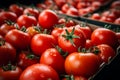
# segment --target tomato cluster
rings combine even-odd
[[[120,26],[120,14],[119,16],[120,12],[120,1],[118,0],[119,1],[114,1],[110,6],[110,8],[102,12],[98,13],[96,13],[92,14],[90,18],[96,20],[103,21],[104,22],[108,22],[116,24],[119,24]]]
[[[90,29],[95,26],[88,25],[84,23],[78,22],[70,18],[66,18],[58,15],[52,10],[48,9],[41,10],[39,7],[35,8],[27,6],[19,6],[16,4],[11,4],[8,9],[8,11],[1,10],[0,15],[0,80],[74,80],[72,79],[78,80],[78,79],[82,80],[86,80],[90,77],[94,75],[100,68],[102,63],[108,63],[110,59],[112,59],[116,54],[116,48],[119,46],[120,42],[120,37],[119,33],[115,33],[114,31],[104,28]],[[46,1],[46,4],[52,4],[50,3]]]

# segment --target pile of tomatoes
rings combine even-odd
[[[21,6],[21,7],[16,4],[11,4],[8,9],[7,11],[1,9],[0,14],[0,80],[87,80],[92,76],[101,68],[101,64],[105,63],[106,65],[115,55],[116,57],[116,48],[119,46],[120,42],[120,33],[104,28],[98,28],[94,30],[91,29],[89,25],[85,24],[86,23],[77,22],[70,18],[61,17],[54,12],[53,10],[47,9],[42,10],[38,8],[34,8],[29,6]]]
[[[96,13],[92,14],[90,18],[96,20],[103,21],[104,22],[108,22],[120,25],[120,14],[119,16],[120,12],[120,0],[116,0],[118,1],[114,1],[110,6],[109,9],[102,11],[104,12]]]

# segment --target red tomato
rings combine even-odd
[[[27,49],[30,44],[31,38],[31,36],[29,34],[22,31],[15,29],[10,30],[7,34],[6,33],[5,40],[11,44],[18,50],[20,50]]]
[[[7,20],[5,21],[9,20],[15,22],[16,22],[17,18],[17,15],[13,12],[7,11],[3,11],[1,12],[0,13],[0,25],[1,25],[6,22],[4,21]]]
[[[16,4],[12,4],[9,6],[9,10],[15,13],[16,13],[17,16],[19,16],[23,14],[23,9],[24,11],[23,7]]]
[[[80,25],[76,25],[75,27],[81,30],[81,32],[82,30],[86,39],[90,39],[92,31],[89,26],[83,24],[83,25],[82,27],[82,23],[80,27]]]
[[[31,41],[31,48],[34,54],[39,55],[39,56],[47,49],[52,47],[56,45],[57,43],[55,39],[52,35],[46,34],[44,34],[40,33],[42,34],[37,34],[34,36],[33,37]]]
[[[16,58],[16,51],[14,47],[9,43],[4,41],[3,38],[0,38],[0,66],[6,64],[10,62],[14,62],[15,58]]]
[[[67,27],[74,26],[76,25],[76,22],[71,19],[68,18],[64,19],[66,18],[63,18],[59,19],[58,23],[60,24],[64,24],[66,28]]]
[[[39,25],[43,28],[49,29],[53,28],[54,25],[58,23],[58,17],[56,13],[51,10],[44,10],[39,14],[38,21]]]
[[[58,42],[59,46],[63,49],[62,50],[69,53],[78,51],[79,46],[80,47],[84,47],[86,39],[85,38],[83,32],[79,29],[71,27],[69,28],[64,30],[58,38]]]
[[[94,13],[91,17],[91,19],[100,20],[101,17],[99,13]]]
[[[42,53],[40,60],[40,63],[48,65],[55,69],[59,74],[61,74],[65,72],[64,67],[64,60],[65,62],[64,58],[60,53],[59,51],[58,53],[58,50],[54,48],[50,48],[46,50]]]
[[[120,5],[120,1],[118,0],[116,1],[115,1],[111,4],[111,8],[117,8],[118,7],[119,9]]]
[[[61,11],[64,13],[66,13],[69,8],[72,7],[72,6],[66,3],[67,4],[65,4],[61,7]]]
[[[7,23],[5,23],[1,25],[0,29],[0,33],[3,37],[4,36],[8,33],[7,32],[13,29],[15,29],[15,28],[14,24],[10,23],[11,24]]]
[[[95,74],[99,68],[101,59],[100,58],[99,56],[92,53],[85,53],[79,52],[75,52],[70,54],[66,57],[65,62],[65,70],[67,74],[72,75],[70,74],[77,76],[82,76],[89,77]]]
[[[19,80],[60,80],[58,75],[56,71],[51,67],[44,64],[32,64],[34,65],[30,66],[26,69],[25,69],[21,75]]]
[[[87,39],[86,41],[85,48],[88,49],[92,48],[94,46],[91,40]]]
[[[120,43],[120,32],[117,32],[116,35],[118,39],[119,45]]]
[[[74,16],[78,16],[79,14],[78,15],[78,10],[76,8],[72,7],[68,9],[66,13],[67,15]]]
[[[39,11],[37,9],[28,7],[29,8],[24,9],[23,14],[26,14],[34,16],[37,20],[38,19]]]
[[[39,63],[39,57],[36,56],[36,55],[29,53],[31,52],[25,51],[23,53],[23,51],[19,53],[19,57],[17,63],[19,67],[20,65],[20,68],[24,70],[25,69],[29,66],[34,64]]]
[[[61,8],[66,2],[66,0],[54,0],[54,1],[59,8]]]
[[[26,28],[34,25],[35,27],[37,25],[37,21],[35,17],[30,15],[26,15],[24,14],[22,15],[17,18],[17,23],[19,27],[21,27],[25,26]]]
[[[114,50],[111,46],[104,44],[100,44],[102,45],[98,45],[97,47],[100,51],[99,56],[101,57],[102,61],[106,63],[110,61],[109,60],[113,58],[116,54]]]
[[[118,18],[114,21],[115,24],[119,24],[120,26],[120,17]]]
[[[6,65],[8,66],[4,66],[5,69],[4,69],[0,67],[0,80],[19,80],[19,78],[22,72],[21,68],[17,67],[19,66],[14,66],[10,64]]]
[[[51,33],[51,35],[53,35],[56,40],[56,42],[58,42],[58,38],[62,32],[63,30],[63,28],[59,28],[57,27],[53,29]]]
[[[94,45],[105,44],[109,45],[114,48],[116,48],[118,44],[118,40],[116,35],[115,32],[114,32],[111,30],[104,28],[98,28],[94,30],[91,35],[91,39]]]
[[[81,1],[77,3],[76,8],[78,9],[87,8],[88,7],[86,2],[82,1],[81,3]]]

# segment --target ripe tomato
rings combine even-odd
[[[18,50],[20,50],[27,49],[30,44],[31,38],[31,36],[29,34],[22,31],[15,29],[10,30],[7,34],[6,33],[5,40],[11,44]]]
[[[101,16],[99,13],[94,13],[91,17],[91,19],[100,20]]]
[[[34,65],[30,66],[26,69],[25,69],[21,75],[19,80],[60,80],[58,75],[56,71],[51,67],[44,64],[32,64]]]
[[[29,8],[24,9],[23,14],[26,14],[34,16],[37,20],[38,19],[39,11],[37,9],[28,7]]]
[[[66,13],[67,15],[74,16],[78,16],[79,14],[78,15],[78,10],[76,8],[72,7],[68,9]]]
[[[119,45],[120,43],[120,32],[116,32],[116,35],[118,39]]]
[[[70,53],[78,51],[79,46],[80,47],[84,47],[86,39],[85,38],[83,32],[79,29],[71,27],[66,29],[65,29],[58,38],[58,44],[62,49],[64,51]]]
[[[39,63],[39,57],[35,56],[37,55],[32,54],[28,51],[23,51],[19,53],[18,57],[18,61],[17,62],[18,66],[20,66],[20,68],[24,70],[25,69],[29,66],[34,64]]]
[[[16,57],[16,49],[9,43],[4,41],[3,38],[0,38],[0,66],[3,65],[4,65],[10,62],[14,62],[14,61]]]
[[[86,40],[85,48],[88,49],[92,48],[94,46],[91,40],[89,39]]]
[[[21,27],[25,26],[26,28],[34,25],[35,27],[37,25],[37,21],[35,17],[30,15],[26,15],[24,14],[22,15],[17,18],[17,23],[19,27]]]
[[[5,23],[1,25],[0,29],[0,33],[3,37],[4,36],[8,33],[7,32],[13,29],[15,29],[15,28],[14,24],[10,23],[11,24],[7,23]]]
[[[4,21],[7,20],[5,21],[9,20],[15,22],[16,22],[17,18],[17,15],[13,12],[7,11],[3,11],[1,12],[0,13],[0,25],[1,25],[6,22]]]
[[[116,35],[115,32],[114,32],[111,30],[104,28],[98,28],[94,30],[91,35],[91,41],[92,41],[94,45],[105,44],[109,45],[114,48],[116,48],[118,44],[118,40]]]
[[[66,2],[66,0],[54,0],[54,1],[59,8],[61,8]]]
[[[40,58],[40,63],[48,65],[55,69],[59,74],[61,74],[65,72],[64,67],[64,60],[65,62],[64,58],[57,49],[53,48],[48,48],[50,49],[45,50],[42,54]]]
[[[23,14],[23,9],[24,11],[23,7],[16,4],[12,4],[9,6],[9,10],[15,13],[16,13],[17,16],[19,16]]]
[[[65,62],[65,70],[67,74],[72,75],[70,74],[77,76],[82,76],[89,77],[96,73],[99,68],[101,59],[100,58],[99,56],[92,53],[86,53],[78,52],[74,52],[70,54],[66,57]]]
[[[96,47],[100,50],[100,53],[98,55],[101,57],[102,61],[106,63],[110,61],[109,60],[113,58],[116,54],[113,48],[110,46],[106,44],[101,44]]]
[[[72,6],[66,3],[67,4],[65,4],[61,7],[61,11],[64,13],[66,13],[69,8],[72,7]]]
[[[8,66],[4,66],[4,68],[0,67],[0,80],[19,80],[19,78],[22,72],[21,68],[17,67],[19,66],[14,66],[10,64],[6,65]]]
[[[44,10],[39,14],[38,21],[39,25],[43,28],[49,29],[53,28],[54,25],[58,23],[58,17],[56,13],[54,11],[50,10],[46,9],[48,10]]]
[[[114,21],[115,24],[119,24],[120,26],[120,17],[118,18]]]
[[[31,41],[31,48],[34,54],[39,55],[39,56],[47,49],[52,47],[56,45],[57,43],[55,39],[52,35],[46,34],[44,34],[40,33],[42,34],[37,34],[34,36],[33,37]]]

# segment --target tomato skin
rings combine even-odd
[[[9,10],[15,13],[16,13],[17,16],[19,16],[23,14],[23,9],[24,11],[23,7],[19,6],[16,4],[12,4],[9,6]]]
[[[40,56],[46,49],[51,48],[57,44],[56,40],[55,39],[52,35],[46,34],[44,34],[40,33],[42,34],[37,34],[34,36],[33,37],[31,41],[31,48],[34,54],[39,55]]]
[[[70,53],[78,51],[78,48],[81,47],[81,48],[84,47],[86,39],[85,38],[83,32],[79,29],[75,28],[74,35],[81,37],[79,38],[74,38],[72,39],[74,44],[75,44],[75,46],[69,41],[71,40],[66,40],[66,38],[61,35],[66,35],[66,31],[64,30],[58,38],[58,44],[62,49],[64,51]],[[69,27],[71,28],[67,28],[68,32],[71,32],[73,28],[74,27]]]
[[[20,68],[24,70],[25,69],[29,66],[33,65],[34,64],[39,63],[39,58],[36,56],[32,54],[29,53],[31,52],[27,52],[23,51],[25,52],[20,52],[18,58],[17,63],[19,67],[20,65]],[[29,58],[30,54],[31,55],[35,56],[33,58]]]
[[[116,35],[115,32],[112,31],[108,29],[103,28],[100,28],[96,29],[92,32],[91,37],[91,41],[95,44],[93,45],[105,44],[109,45],[114,48],[116,48],[118,44],[118,40]]]
[[[17,23],[20,28],[24,26],[26,27],[26,28],[34,25],[35,27],[37,25],[37,21],[35,17],[33,16],[29,16],[24,14],[20,16],[17,18]]]
[[[94,46],[91,40],[89,39],[86,40],[85,48],[88,49],[92,48]]]
[[[72,74],[76,76],[82,76],[89,77],[96,73],[97,69],[98,70],[100,63],[101,59],[99,58],[100,57],[92,53],[83,53],[79,52],[81,53],[77,52],[75,52],[70,54],[66,57],[65,62],[65,70],[67,74]]]
[[[6,33],[5,40],[11,44],[18,50],[22,50],[27,49],[30,44],[31,38],[31,36],[29,34],[19,30],[15,29],[12,29],[14,30],[10,30],[7,34]]]
[[[53,48],[50,48],[46,50],[42,53],[40,60],[40,63],[48,65],[55,69],[59,74],[61,74],[65,72],[64,67],[64,61],[65,61],[63,56],[61,55],[60,54],[57,49]]]
[[[14,61],[16,57],[16,50],[10,43],[6,42],[5,43],[5,44],[1,46],[0,47],[0,66],[4,65],[8,63],[10,62],[8,61],[14,62]]]
[[[14,22],[16,22],[17,18],[17,15],[13,12],[7,11],[4,11],[0,12],[0,24],[1,26],[4,22],[5,24],[5,20],[10,20]]]
[[[0,69],[0,79],[5,80],[19,80],[19,76],[20,76],[22,72],[21,68],[17,67],[16,68],[15,70],[5,71],[1,68]]]
[[[47,10],[49,9],[43,11],[39,14],[38,21],[39,24],[42,28],[49,29],[53,28],[54,25],[58,23],[58,17],[56,13],[51,10]]]
[[[14,25],[10,25],[6,23],[5,23],[1,25],[0,30],[0,34],[3,36],[5,36],[7,33],[9,31],[16,28],[15,27]]]
[[[108,63],[109,59],[114,57],[116,54],[114,50],[111,46],[104,44],[100,44],[102,45],[98,45],[97,47],[100,51],[99,55],[101,58],[103,62]]]
[[[25,69],[21,75],[19,80],[49,80],[47,79],[54,80],[60,80],[56,71],[51,67],[44,64],[35,64],[31,66],[30,66],[26,69]]]
[[[118,39],[119,45],[120,43],[120,32],[116,32],[116,35]]]

